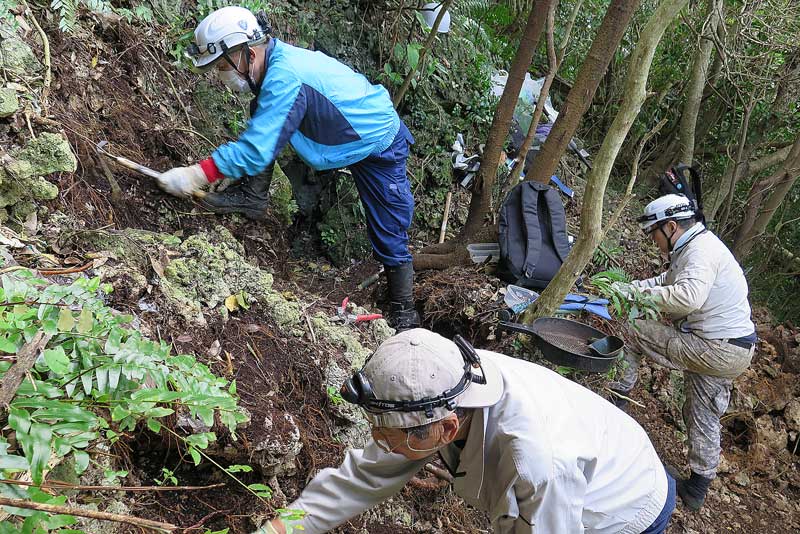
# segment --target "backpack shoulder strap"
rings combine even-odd
[[[521,213],[526,232],[527,238],[526,255],[522,271],[522,275],[527,278],[532,277],[541,251],[542,241],[542,236],[539,224],[539,207],[540,193],[543,188],[550,189],[537,182],[528,181],[523,184],[521,208]]]
[[[548,187],[544,194],[544,198],[547,204],[549,214],[551,229],[555,250],[561,261],[564,262],[570,251],[569,243],[566,226],[566,216],[564,207],[558,192],[554,189]]]

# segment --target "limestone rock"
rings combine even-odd
[[[788,429],[793,431],[800,432],[800,399],[796,398],[790,401],[787,405],[784,412],[784,416]]]
[[[34,54],[32,50],[20,37],[14,29],[5,24],[0,24],[0,68],[8,72],[13,75],[24,76],[38,73],[42,69],[42,65]]]
[[[788,435],[786,431],[779,427],[777,428],[770,415],[764,415],[756,419],[756,436],[757,442],[765,445],[770,449],[774,451],[780,451],[786,449],[788,441]]]
[[[33,174],[37,176],[44,176],[58,172],[74,172],[77,168],[77,160],[67,139],[59,134],[46,132],[33,139],[20,151],[15,154],[16,158],[29,162],[32,167]]]
[[[19,101],[15,90],[11,88],[0,88],[0,118],[4,118],[12,116],[19,108]]]
[[[253,448],[253,462],[260,466],[265,477],[286,475],[290,476],[296,473],[295,461],[302,448],[302,444],[300,440],[300,431],[291,414],[277,411],[265,418],[263,425],[265,435]]]

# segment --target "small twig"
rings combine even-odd
[[[429,463],[425,465],[425,470],[429,472],[438,478],[452,484],[454,482],[454,478],[449,472],[434,465]]]
[[[85,271],[89,269],[94,265],[94,260],[81,266],[64,269],[56,269],[38,270],[39,273],[46,276],[71,274]]]
[[[190,116],[187,109],[184,104],[172,80],[172,77],[168,71],[164,67],[161,63],[150,50],[148,46],[143,47],[148,54],[163,73],[166,75],[168,83],[169,84],[174,95],[181,107],[186,117],[189,127],[193,128]]]
[[[636,401],[631,398],[620,393],[609,388],[605,388],[605,390],[611,393],[617,397],[626,400],[635,405],[642,408],[646,408],[646,406],[640,402]]]
[[[446,197],[443,219],[442,221],[438,243],[444,243],[450,213],[450,209],[452,198],[452,192],[448,190]]]
[[[97,156],[104,174],[111,188],[111,203],[116,206],[122,201],[122,191],[118,183],[106,162],[104,156]]]
[[[21,499],[15,499],[0,497],[0,505],[40,511],[58,514],[70,515],[114,522],[129,524],[135,526],[163,532],[171,532],[179,528],[171,523],[166,523],[130,516],[57,505],[53,505],[33,502]]]
[[[45,482],[40,485],[30,482],[8,479],[0,479],[0,484],[5,484],[27,486],[33,486],[42,489],[65,489],[83,491],[116,491],[137,492],[154,491],[158,492],[181,491],[198,491],[212,489],[225,486],[226,484],[220,483],[204,486],[171,486],[167,487],[157,486],[103,486],[81,485],[75,485],[59,481],[53,481]]]
[[[232,511],[232,509],[228,509],[226,510],[217,510],[213,511],[202,518],[198,522],[191,526],[182,529],[184,532],[203,528],[203,525],[209,520],[217,515],[226,514]]]
[[[49,41],[47,36],[25,0],[23,0],[23,4],[30,16],[32,22],[39,34],[43,45],[43,59],[46,69],[44,77],[43,88],[41,94],[40,99],[45,116],[48,114],[47,109],[47,99],[52,80],[51,59]]]
[[[317,343],[317,339],[312,324],[308,315],[305,315],[306,322],[308,326],[311,336],[313,344],[316,345]]]

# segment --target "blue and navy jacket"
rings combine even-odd
[[[211,155],[220,173],[233,178],[258,174],[274,161],[288,141],[300,157],[315,171],[346,167],[389,147],[398,133],[400,121],[387,91],[383,86],[373,85],[362,75],[322,53],[291,46],[273,38],[268,44],[266,52],[267,71],[261,86],[256,109],[245,131],[237,141],[224,144]]]

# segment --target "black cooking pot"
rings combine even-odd
[[[568,319],[548,317],[535,320],[531,326],[509,322],[499,322],[501,330],[526,334],[532,336],[535,344],[547,360],[555,364],[590,372],[602,373],[608,371],[620,355],[624,347],[624,342],[616,336],[609,336],[590,326]]]

